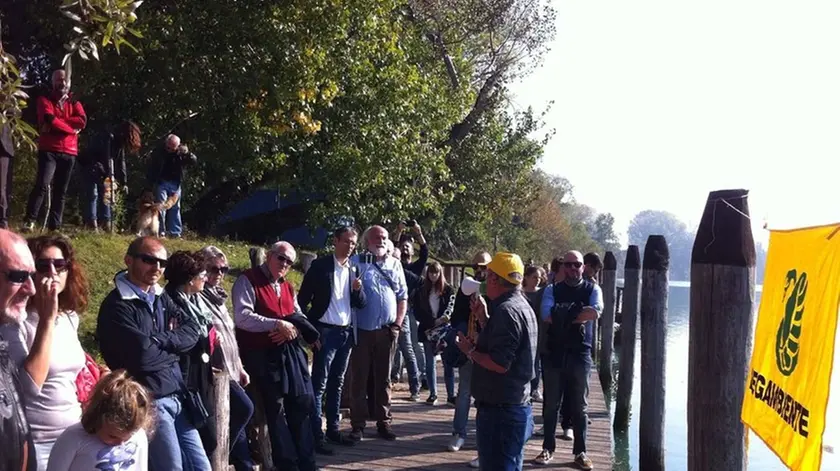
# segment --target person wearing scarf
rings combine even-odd
[[[190,409],[189,415],[201,438],[206,454],[211,457],[217,446],[214,403],[213,398],[213,370],[210,361],[217,335],[213,322],[213,315],[207,303],[199,295],[204,289],[207,276],[204,257],[199,253],[192,253],[179,250],[170,256],[164,274],[168,284],[164,288],[176,304],[199,325],[200,337],[194,348],[181,356],[180,364],[188,392],[184,407]]]
[[[250,455],[246,431],[246,427],[254,412],[254,405],[244,389],[250,382],[250,377],[243,366],[236,340],[234,323],[226,305],[228,295],[222,286],[222,282],[229,269],[227,258],[223,252],[214,246],[208,246],[199,251],[204,256],[207,278],[200,296],[212,313],[212,322],[217,333],[211,363],[213,367],[228,373],[231,379],[230,384],[230,462],[237,471],[251,471],[255,464]]]

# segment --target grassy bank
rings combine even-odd
[[[94,337],[97,316],[103,299],[114,287],[113,278],[116,273],[125,268],[124,257],[127,248],[133,236],[97,234],[83,231],[68,234],[85,269],[90,283],[90,301],[87,312],[83,313],[79,336],[86,351],[98,357],[98,345]],[[237,275],[250,266],[248,250],[250,246],[242,243],[207,239],[188,239],[167,239],[163,241],[169,255],[180,250],[194,251],[208,245],[215,245],[225,253],[231,267],[231,273],[225,281],[225,287],[229,290]],[[303,276],[299,271],[295,271],[289,276],[292,283],[297,287]]]

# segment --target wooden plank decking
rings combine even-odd
[[[422,403],[407,402],[408,394],[404,384],[398,384],[395,388],[392,410],[394,432],[400,437],[393,443],[375,437],[375,424],[369,423],[368,431],[372,432],[364,441],[353,447],[335,447],[336,454],[332,456],[318,456],[318,465],[327,470],[371,470],[432,471],[467,470],[469,461],[477,456],[474,438],[474,425],[475,409],[471,408],[468,429],[469,436],[463,449],[457,453],[447,452],[447,445],[450,441],[454,408],[445,403],[432,407]],[[590,420],[587,443],[588,455],[593,462],[595,471],[608,471],[612,469],[612,452],[613,448],[610,421],[602,391],[595,373],[590,378],[589,414]],[[549,466],[536,466],[531,463],[541,450],[542,437],[532,437],[527,445],[525,455],[525,469],[565,470],[578,468],[573,464],[572,442],[558,439],[554,462]],[[535,404],[536,424],[541,424],[541,404]],[[438,383],[439,390],[444,390],[442,378]],[[346,420],[342,428],[350,428]],[[424,390],[423,401],[428,396]]]

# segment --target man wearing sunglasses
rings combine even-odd
[[[555,434],[559,408],[566,394],[570,400],[571,423],[574,431],[573,452],[576,464],[583,470],[592,470],[592,461],[586,456],[587,408],[588,382],[592,363],[592,347],[594,340],[594,322],[599,318],[603,305],[602,291],[598,285],[584,278],[583,257],[579,251],[570,251],[563,257],[563,281],[556,282],[545,289],[541,305],[541,317],[548,324],[543,368],[544,382],[544,406],[543,411],[544,433],[543,451],[535,458],[535,464],[547,465],[552,461],[556,447]],[[568,431],[564,431],[564,437],[572,434]]]
[[[34,452],[29,441],[29,431],[19,393],[18,375],[15,364],[9,356],[9,342],[17,342],[19,338],[10,338],[8,333],[20,331],[17,327],[6,329],[26,319],[26,304],[35,293],[34,277],[34,260],[26,242],[21,236],[7,230],[0,229],[0,441],[3,445],[0,462],[0,469],[26,470]]]
[[[129,246],[124,259],[127,269],[115,277],[115,288],[104,300],[99,311],[96,334],[104,360],[111,370],[124,369],[152,393],[157,413],[156,428],[149,450],[149,469],[155,471],[191,469],[210,471],[211,467],[197,430],[192,424],[186,385],[179,364],[180,356],[192,349],[199,339],[199,327],[196,321],[180,309],[158,283],[167,264],[167,251],[159,240],[152,237],[142,237],[134,240]]]
[[[311,416],[315,408],[313,390],[306,354],[302,345],[295,340],[300,336],[317,349],[319,333],[303,315],[293,287],[286,277],[296,258],[296,251],[290,243],[281,241],[276,243],[270,248],[262,265],[245,271],[236,281],[232,290],[236,336],[244,367],[250,373],[254,392],[262,396],[271,444],[272,456],[275,468],[299,471],[316,471],[314,435]]]

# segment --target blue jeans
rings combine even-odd
[[[467,362],[459,368],[458,396],[457,397],[453,422],[453,435],[458,435],[465,439],[467,436],[467,425],[469,416],[469,412],[471,404],[471,392],[470,388],[471,376],[473,366],[472,362]]]
[[[247,438],[246,427],[254,413],[254,407],[253,403],[245,391],[238,382],[232,380],[230,383],[230,440],[231,448],[229,460],[234,467],[236,471],[251,471],[255,464],[251,458]]]
[[[426,377],[431,396],[437,396],[437,384],[435,343],[423,342],[423,349],[425,360],[425,365]],[[444,377],[447,397],[452,399],[455,395],[454,372],[453,368],[444,364]]]
[[[570,420],[574,433],[573,453],[576,455],[586,451],[586,438],[588,422],[587,409],[588,383],[592,364],[591,355],[587,352],[583,354],[568,354],[559,365],[549,359],[544,360],[544,404],[543,417],[545,434],[543,448],[554,453],[556,445],[555,434],[557,423],[557,414],[562,402],[564,409],[569,408],[563,412],[564,429]]]
[[[408,372],[409,387],[411,395],[419,393],[420,389],[420,380],[418,364],[411,338],[409,316],[406,315],[399,335],[397,349],[395,353],[391,371],[391,375],[392,379],[399,376],[401,369],[400,354],[405,361]]]
[[[353,343],[352,334],[352,329],[324,324],[315,322],[320,334],[321,348],[314,353],[312,369],[312,379],[314,394],[314,412],[312,418],[312,426],[316,442],[324,441],[324,433],[322,427],[322,403],[327,422],[327,430],[330,434],[339,432],[339,412],[345,373],[348,366]]]
[[[157,187],[155,191],[155,201],[159,203],[164,202],[170,195],[178,194],[178,201],[169,210],[161,211],[161,232],[165,231],[169,235],[176,236],[180,236],[182,231],[182,223],[180,209],[180,203],[181,187],[179,182],[173,182],[163,181],[157,183]]]
[[[533,432],[532,408],[530,404],[520,405],[490,405],[478,403],[476,417],[478,454],[481,471],[518,471],[522,470],[524,458],[524,447]]]
[[[85,187],[82,193],[84,199],[81,203],[83,214],[84,224],[92,225],[101,220],[105,226],[111,219],[111,209],[109,203],[103,200],[102,196],[105,192],[105,187],[104,180],[100,179],[98,174],[86,168],[83,173],[83,180]]]
[[[155,434],[149,446],[149,467],[151,471],[211,471],[210,462],[206,454],[198,432],[191,422],[181,400],[175,396],[167,396],[154,401],[157,413]]]

